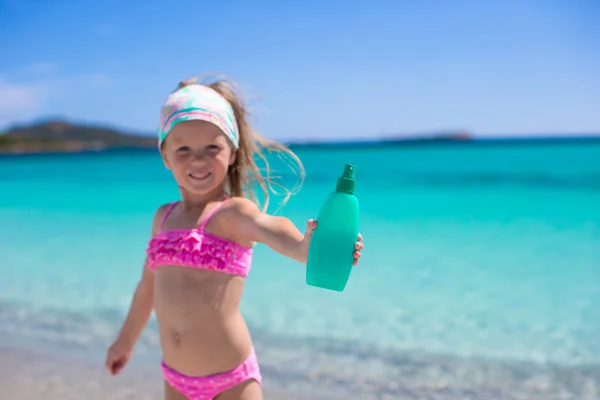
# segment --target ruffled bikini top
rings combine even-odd
[[[146,252],[147,258],[146,266],[152,270],[164,265],[175,266],[180,266],[220,272],[237,276],[246,277],[250,271],[252,259],[252,249],[204,231],[205,226],[210,218],[228,199],[226,199],[213,208],[196,229],[177,229],[163,230],[163,225],[173,208],[178,202],[171,203],[161,220],[159,227],[159,233],[150,239]]]

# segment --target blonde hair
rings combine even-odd
[[[280,194],[275,188],[283,189],[285,196],[281,203],[280,207],[284,205],[292,195],[297,193],[305,177],[305,172],[302,162],[287,146],[265,138],[254,129],[248,120],[250,114],[247,109],[237,84],[231,80],[221,75],[209,75],[220,77],[212,83],[198,83],[198,79],[204,75],[198,75],[179,83],[177,90],[192,84],[202,84],[215,90],[231,104],[237,121],[239,134],[239,144],[234,163],[228,168],[228,188],[231,196],[238,197],[246,197],[260,205],[254,183],[258,184],[264,197],[262,211],[266,210],[269,204],[269,192]],[[282,182],[282,177],[272,175],[272,171],[265,153],[276,153],[300,180],[290,191]],[[259,169],[257,157],[264,163],[264,167]]]

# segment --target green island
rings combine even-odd
[[[49,121],[42,123],[26,126],[17,126],[0,135],[0,154],[21,154],[58,152],[63,153],[107,150],[114,148],[156,148],[157,142],[154,137],[121,132],[107,127],[73,124],[63,121]]]
[[[95,152],[121,148],[138,149],[156,149],[157,141],[154,135],[143,135],[135,133],[127,133],[108,127],[72,123],[61,120],[54,120],[35,124],[14,127],[0,135],[0,154],[9,155],[44,153],[64,153]],[[339,149],[354,147],[367,148],[372,147],[450,145],[487,145],[494,144],[515,145],[538,144],[542,142],[552,144],[590,142],[600,142],[600,135],[569,135],[535,136],[474,138],[466,131],[458,130],[411,136],[393,136],[362,140],[358,139],[342,141],[290,141],[285,144],[294,149],[304,148],[329,150],[334,148]]]

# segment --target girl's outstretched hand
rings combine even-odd
[[[359,232],[357,240],[354,247],[355,247],[354,256],[353,266],[357,265],[362,254],[362,251],[364,247],[363,238],[361,234]]]
[[[308,253],[308,249],[310,245],[310,241],[312,237],[312,233],[317,226],[317,221],[313,219],[309,219],[307,223],[307,229],[302,243],[307,255]],[[363,238],[359,232],[357,240],[354,247],[355,248],[353,266],[357,265],[362,254],[362,250],[364,249]]]

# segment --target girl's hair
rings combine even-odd
[[[245,106],[243,98],[239,90],[235,90],[238,86],[235,82],[220,75],[218,80],[205,85],[216,91],[231,104],[237,121],[239,133],[239,147],[233,164],[228,167],[228,186],[231,196],[240,197],[247,197],[259,205],[255,184],[259,186],[264,198],[262,210],[266,210],[269,204],[269,193],[278,194],[277,187],[281,188],[285,194],[280,206],[285,204],[290,197],[298,191],[305,177],[305,172],[302,162],[287,146],[270,140],[259,134],[251,125],[248,120],[250,114]],[[265,152],[270,153],[276,153],[290,168],[294,174],[300,178],[299,182],[290,190],[282,183],[283,178],[279,176],[273,176]],[[177,89],[178,90],[188,85],[204,83],[198,83],[200,75],[180,82]],[[259,168],[257,156],[264,164],[264,168]]]

